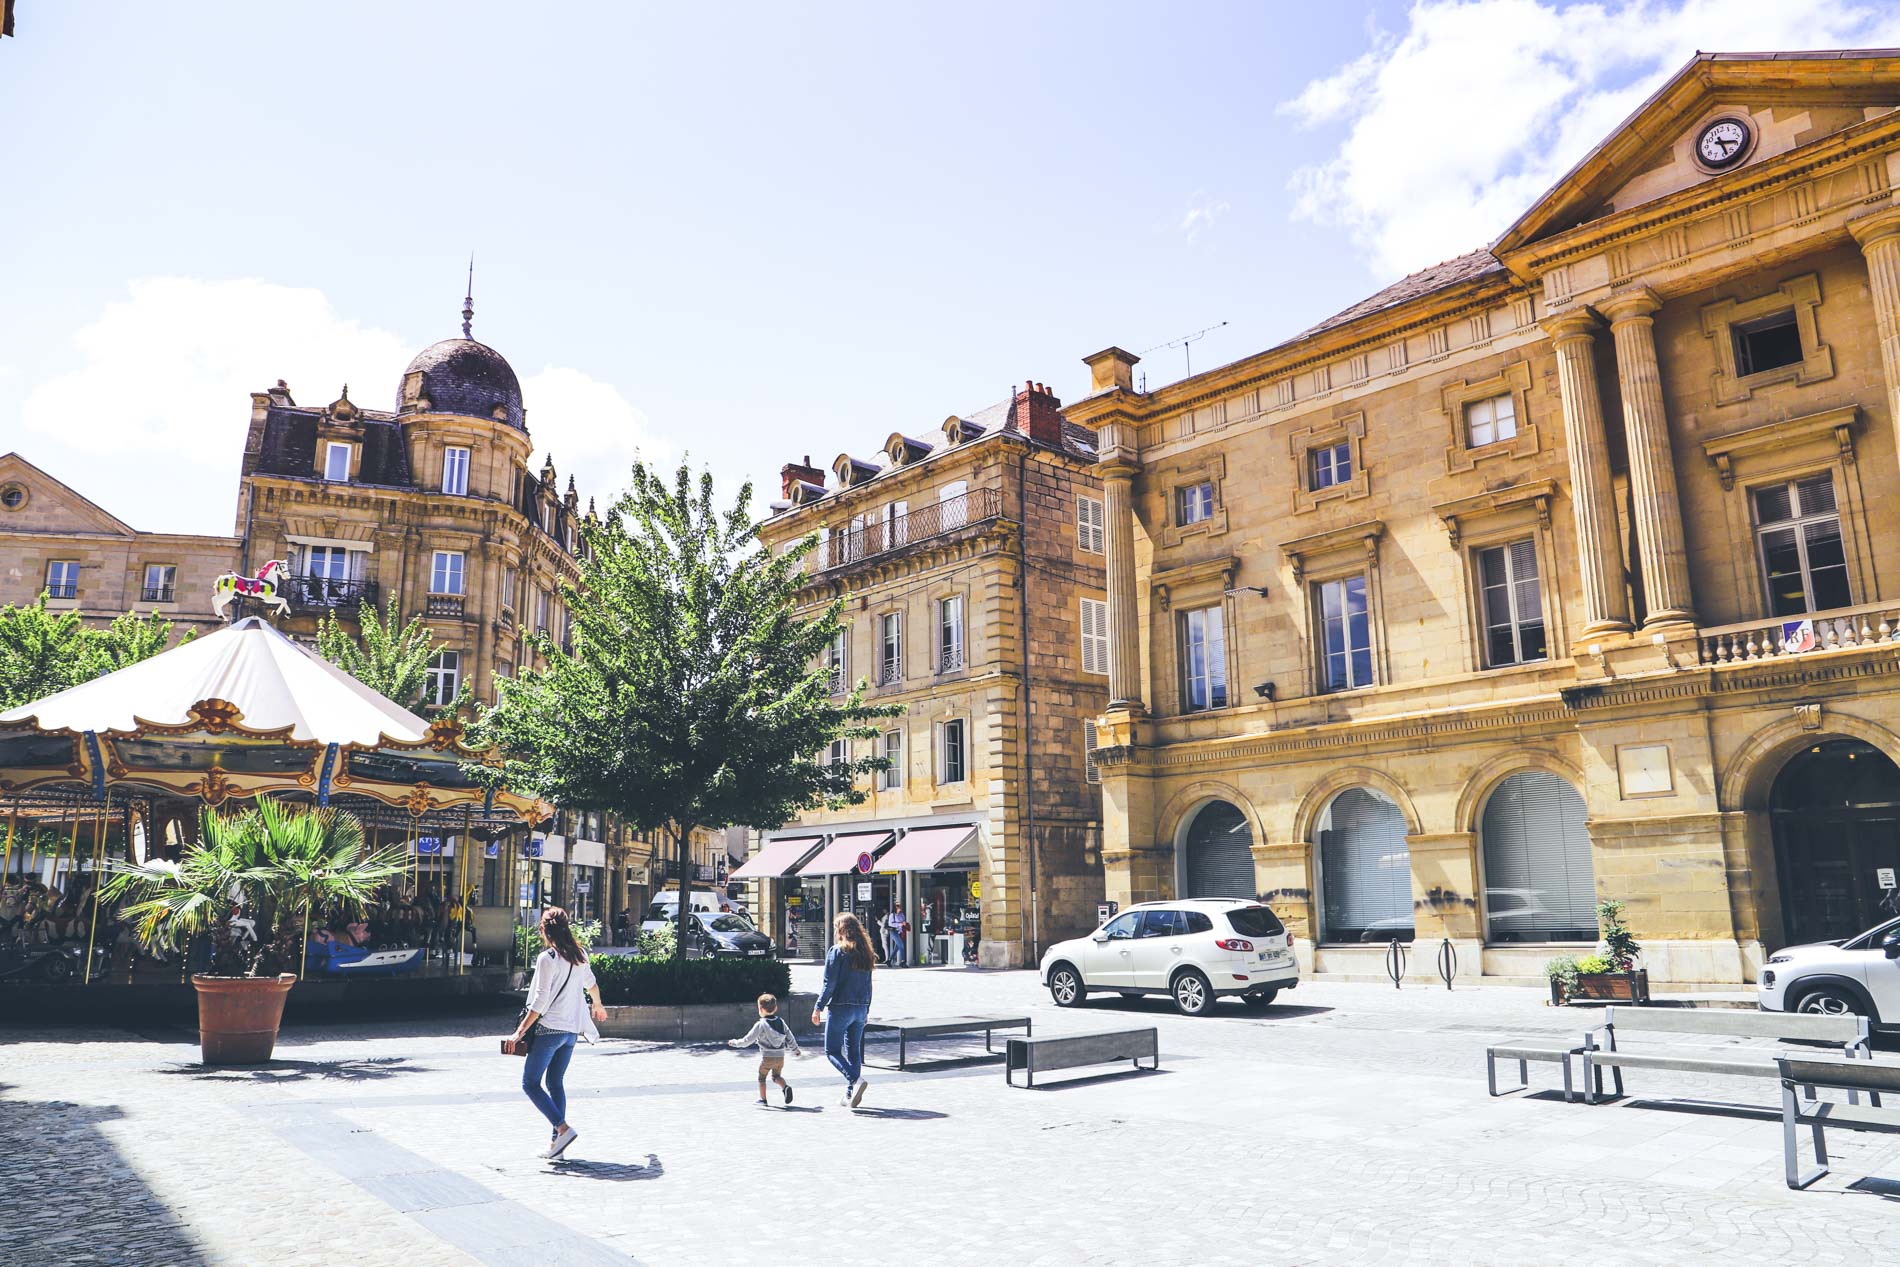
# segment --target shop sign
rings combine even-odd
[[[803,902],[802,896],[794,894],[790,895],[786,898],[786,905],[791,908],[796,908],[802,906]]]
[[[861,882],[856,885],[857,901],[868,901],[872,900],[873,892],[873,885],[869,882]]]
[[[499,858],[500,845],[498,841],[488,841],[485,847],[484,856],[491,859]]]
[[[1896,888],[1896,868],[1877,868],[1877,882],[1879,887],[1884,890],[1892,890]]]
[[[439,839],[434,837],[418,837],[415,842],[417,855],[433,855],[441,853],[441,843]]]
[[[526,857],[538,859],[543,856],[545,838],[537,836],[530,838],[526,848]]]
[[[973,877],[969,884],[969,894],[972,899],[981,899],[981,881]]]
[[[575,894],[584,896],[591,893],[591,881],[582,880],[575,883]]]
[[[531,905],[533,888],[532,882],[524,882],[519,885],[519,904],[524,907]]]

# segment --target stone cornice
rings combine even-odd
[[[849,565],[812,578],[795,593],[794,601],[801,605],[819,603],[905,577],[917,575],[987,556],[1010,553],[1021,532],[1016,520],[1000,517],[988,520],[961,535],[930,538],[911,548],[856,565]]]
[[[1798,418],[1768,423],[1709,439],[1702,446],[1705,456],[1715,468],[1724,490],[1732,489],[1734,482],[1733,461],[1738,458],[1782,450],[1816,439],[1833,438],[1842,457],[1851,464],[1854,459],[1853,434],[1859,424],[1858,406],[1847,406]]]

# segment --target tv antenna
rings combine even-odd
[[[1191,376],[1191,344],[1201,339],[1211,332],[1227,325],[1228,321],[1224,320],[1218,323],[1145,350],[1141,354],[1178,347],[1184,351],[1185,376]]]

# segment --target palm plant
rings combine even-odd
[[[212,955],[208,975],[216,977],[260,976],[290,965],[277,963],[273,943],[294,937],[300,923],[306,939],[312,914],[335,905],[352,912],[369,900],[378,886],[403,874],[407,862],[402,847],[367,848],[361,824],[353,816],[330,809],[288,808],[261,796],[254,808],[224,815],[204,810],[200,842],[186,846],[181,859],[116,864],[103,892],[108,899],[131,898],[122,913],[145,943],[185,949],[201,934],[210,937]],[[256,940],[241,944],[231,923],[241,907],[256,923]]]

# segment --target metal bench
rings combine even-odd
[[[1006,1044],[1006,1084],[1014,1086],[1014,1073],[1020,1069],[1026,1076],[1025,1086],[1033,1088],[1036,1073],[1130,1060],[1138,1071],[1144,1058],[1150,1060],[1150,1070],[1158,1069],[1158,1030],[1153,1027],[1144,1028],[1081,1034],[1007,1039]]]
[[[1494,1097],[1499,1095],[1495,1065],[1499,1058],[1516,1061],[1518,1068],[1520,1083],[1515,1090],[1528,1088],[1528,1062],[1558,1063],[1561,1067],[1565,1102],[1574,1102],[1576,1098],[1571,1071],[1571,1058],[1580,1054],[1583,1049],[1581,1044],[1565,1047],[1551,1046],[1529,1040],[1513,1041],[1489,1047],[1486,1053],[1486,1071],[1489,1094]]]
[[[1853,1059],[1785,1057],[1776,1060],[1782,1091],[1782,1115],[1785,1175],[1788,1188],[1804,1189],[1829,1172],[1824,1129],[1831,1126],[1862,1130],[1900,1132],[1900,1110],[1842,1105],[1831,1102],[1804,1103],[1795,1090],[1803,1087],[1812,1101],[1816,1087],[1848,1091],[1851,1097],[1865,1091],[1876,1106],[1882,1093],[1900,1093],[1900,1066]],[[1802,1124],[1811,1127],[1816,1168],[1805,1171],[1800,1170],[1796,1132]]]
[[[1708,1038],[1744,1038],[1804,1041],[1837,1045],[1843,1057],[1872,1059],[1868,1021],[1865,1017],[1714,1009],[1671,1009],[1608,1007],[1605,1023],[1585,1033],[1581,1055],[1585,1098],[1594,1105],[1603,1094],[1603,1069],[1611,1069],[1617,1097],[1624,1094],[1622,1069],[1639,1068],[1772,1079],[1780,1076],[1775,1060],[1780,1053],[1774,1048],[1665,1046],[1657,1050],[1632,1052],[1618,1047],[1619,1037],[1668,1035]]]
[[[1026,1016],[991,1015],[932,1018],[908,1018],[866,1023],[865,1030],[867,1035],[874,1033],[894,1033],[898,1035],[899,1057],[896,1069],[907,1069],[907,1045],[912,1038],[925,1038],[982,1031],[985,1037],[985,1051],[993,1053],[992,1032],[1001,1029],[1021,1029],[1033,1035],[1032,1021]]]

